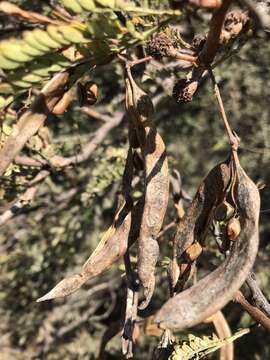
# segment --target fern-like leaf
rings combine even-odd
[[[246,334],[251,330],[247,329],[244,329],[237,332],[230,337],[223,339],[219,339],[216,334],[209,336],[197,337],[190,333],[187,341],[181,341],[177,343],[179,344],[174,345],[174,352],[170,355],[169,360],[194,360],[201,359],[207,355],[219,349],[227,343],[232,342]]]

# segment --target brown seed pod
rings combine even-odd
[[[228,202],[224,201],[215,208],[214,215],[215,220],[220,221],[228,220],[234,215],[235,211],[235,210]]]
[[[111,267],[111,265],[123,255],[125,254],[127,248],[135,242],[139,235],[141,222],[140,221],[144,203],[141,199],[132,209],[132,204],[130,200],[129,191],[133,173],[132,152],[129,150],[123,177],[123,185],[125,198],[125,202],[115,216],[114,222],[113,223],[104,234],[95,250],[82,267],[80,273],[67,277],[61,281],[50,291],[36,301],[39,302],[69,295],[77,290],[88,280],[99,275]]]
[[[257,253],[259,240],[258,225],[260,205],[260,198],[258,190],[256,186],[246,174],[240,164],[236,153],[234,153],[234,162],[236,169],[237,179],[236,200],[242,229],[238,237],[238,241],[234,242],[231,251],[224,261],[218,268],[189,288],[167,301],[158,312],[155,319],[159,326],[166,329],[176,329],[180,330],[194,326],[200,323],[205,319],[209,317],[226,305],[231,299],[244,282],[252,268]]]
[[[237,239],[241,231],[241,227],[239,219],[233,217],[233,218],[230,219],[226,227],[227,235],[229,239],[229,240],[233,241]]]
[[[141,89],[138,86],[133,79],[130,69],[127,69],[126,88],[126,107],[136,131],[140,146],[144,164],[144,206],[141,221],[141,225],[140,234],[138,240],[138,273],[139,279],[144,289],[145,300],[140,304],[139,308],[144,309],[150,301],[155,287],[155,276],[154,276],[156,264],[159,256],[159,246],[157,238],[161,228],[167,207],[169,195],[169,178],[168,163],[165,145],[154,124],[152,119],[153,113],[153,105],[149,96]]]
[[[52,111],[52,113],[56,115],[60,115],[64,114],[71,102],[72,102],[73,98],[71,91],[66,91],[68,92],[65,92],[61,99],[60,99],[54,107]]]
[[[80,106],[90,106],[95,104],[97,100],[98,96],[98,88],[97,84],[92,81],[89,81],[84,84],[78,82],[77,87],[77,91],[79,103]]]
[[[196,241],[198,242],[202,241],[213,209],[215,205],[223,200],[226,189],[230,180],[230,171],[229,164],[230,158],[224,162],[215,166],[201,183],[192,202],[188,208],[182,221],[180,221],[176,231],[175,240],[177,244],[177,254],[179,260],[185,251],[185,250]]]

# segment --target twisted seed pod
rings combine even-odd
[[[59,297],[63,297],[75,292],[88,280],[99,275],[111,267],[112,264],[125,254],[127,247],[132,245],[139,235],[140,223],[139,219],[141,215],[143,202],[139,201],[133,209],[132,207],[132,203],[128,193],[132,179],[133,169],[132,156],[132,152],[129,150],[128,156],[126,162],[125,171],[123,177],[123,184],[125,196],[125,201],[124,203],[116,215],[113,223],[105,233],[99,243],[97,247],[83,266],[81,272],[65,278],[61,281],[50,291],[42,297],[37,300],[37,302],[45,301]]]
[[[145,185],[143,197],[144,201],[144,206],[141,221],[141,228],[138,243],[138,275],[144,290],[145,300],[140,305],[140,309],[144,309],[150,301],[155,287],[155,278],[154,273],[159,254],[159,246],[156,238],[162,226],[167,207],[169,195],[169,173],[165,145],[152,120],[153,109],[153,105],[151,100],[145,92],[141,90],[133,80],[130,70],[128,68],[126,83],[126,101],[127,109],[131,116],[136,131],[144,162],[144,173]]]
[[[179,294],[165,303],[157,314],[155,320],[162,328],[177,329],[182,329],[197,325],[223,307],[230,301],[237,290],[241,287],[252,268],[257,253],[259,237],[258,234],[258,224],[260,204],[260,199],[258,190],[256,186],[243,170],[235,153],[232,161],[235,161],[237,179],[236,190],[236,199],[239,212],[239,218],[242,229],[238,238],[233,244],[231,252],[224,262],[214,271],[201,280],[195,285]]]
[[[219,164],[212,169],[200,185],[194,199],[185,214],[183,220],[179,223],[175,237],[177,244],[177,253],[179,259],[186,249],[195,241],[201,242],[200,241],[208,222],[214,207],[223,200],[224,194],[230,180],[230,159],[227,160]]]

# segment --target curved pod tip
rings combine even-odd
[[[43,296],[37,299],[36,302],[41,302],[54,299],[55,298],[64,297],[71,294],[77,290],[82,286],[85,281],[84,277],[79,274],[75,274],[77,275],[74,275],[64,279],[58,283],[55,287],[46,294]]]

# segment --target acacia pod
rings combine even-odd
[[[169,177],[168,164],[165,145],[152,120],[153,110],[153,105],[149,96],[141,89],[138,86],[133,79],[130,70],[128,69],[126,81],[126,106],[136,130],[137,136],[139,142],[144,163],[144,178],[145,184],[143,197],[144,201],[144,206],[141,221],[141,228],[138,240],[138,274],[140,281],[143,286],[145,299],[139,306],[140,310],[146,308],[151,299],[155,285],[155,275],[154,277],[155,268],[159,255],[159,246],[157,241],[157,237],[161,229],[167,207],[169,196]]]
[[[72,101],[73,99],[73,97],[70,91],[66,91],[68,92],[65,92],[61,99],[60,99],[54,107],[52,111],[53,114],[57,115],[61,115],[65,112]]]
[[[187,210],[182,221],[179,222],[175,236],[175,240],[177,244],[177,255],[179,259],[189,246],[196,241],[199,242],[203,236],[214,207],[223,200],[225,192],[230,180],[230,165],[229,167],[230,157],[227,160],[215,166],[208,174],[200,185],[194,198]]]
[[[155,320],[161,328],[175,329],[179,330],[197,325],[225,306],[233,297],[237,290],[241,287],[252,268],[257,252],[259,239],[258,228],[258,224],[260,204],[260,198],[258,190],[256,186],[246,174],[240,165],[236,153],[235,158],[237,178],[237,187],[236,200],[239,213],[239,218],[242,229],[237,241],[233,243],[232,248],[228,256],[220,266],[193,286],[172,298],[167,301],[162,307],[157,314]]]
[[[230,205],[227,201],[224,201],[215,208],[214,215],[215,220],[220,221],[228,220],[229,219],[234,215],[235,211],[234,207]]]
[[[239,219],[235,218],[231,218],[228,223],[226,227],[227,233],[227,237],[228,235],[229,240],[233,241],[237,239],[241,231],[241,227]]]
[[[99,243],[97,247],[83,266],[81,272],[65,278],[58,283],[54,288],[36,301],[39,302],[69,295],[77,290],[88,280],[101,274],[105,271],[110,268],[112,264],[125,254],[127,248],[135,242],[139,235],[143,205],[143,201],[139,200],[137,204],[132,208],[129,195],[125,193],[126,200],[116,215],[113,223],[105,233]],[[132,179],[132,167],[130,163],[133,154],[129,151],[123,178],[124,187],[128,190]]]

